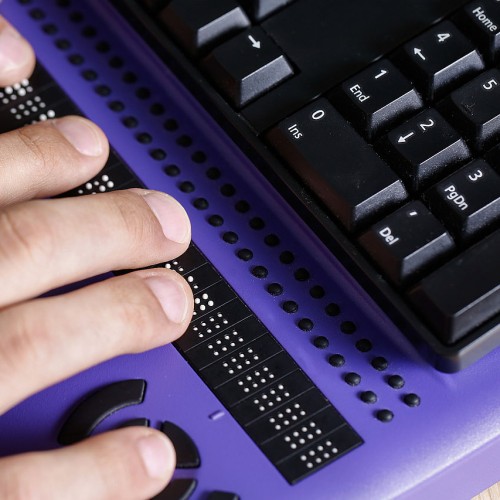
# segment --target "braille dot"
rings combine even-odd
[[[205,153],[201,151],[195,151],[191,156],[192,161],[195,163],[200,164],[204,163],[207,159],[207,157]]]
[[[270,295],[274,296],[278,296],[282,294],[283,292],[283,286],[278,283],[272,283],[267,286],[267,290]]]
[[[373,404],[377,402],[378,398],[376,394],[372,391],[363,391],[365,392],[361,392],[359,396],[362,401],[368,404]]]
[[[131,116],[129,116],[122,119],[122,123],[128,128],[134,128],[138,126],[138,121],[135,117]]]
[[[265,223],[263,219],[259,217],[254,217],[249,221],[249,225],[252,229],[257,230],[261,230],[265,227]]]
[[[216,180],[220,178],[221,174],[220,170],[218,168],[214,167],[210,167],[210,168],[206,170],[206,176],[211,180]]]
[[[225,232],[222,237],[225,242],[230,244],[234,244],[237,243],[238,239],[239,239],[237,234],[235,232],[229,231],[227,232]]]
[[[167,175],[171,177],[175,177],[179,175],[180,174],[180,170],[178,166],[173,164],[172,164],[164,167],[163,170]]]
[[[335,303],[331,303],[326,306],[325,311],[327,315],[332,317],[337,316],[340,314],[340,307]]]
[[[372,348],[373,347],[371,342],[367,339],[362,339],[358,341],[357,341],[355,345],[357,349],[361,352],[369,352]]]
[[[119,101],[113,101],[108,104],[109,109],[110,109],[115,112],[122,112],[125,108],[125,106],[123,102]]]
[[[278,236],[274,234],[269,234],[265,236],[264,241],[265,244],[270,247],[275,247],[279,245],[280,244],[280,240]]]
[[[72,54],[68,56],[68,59],[70,63],[77,66],[83,64],[84,60],[84,58],[82,55],[78,54]]]
[[[294,276],[297,281],[302,281],[300,282],[307,281],[310,277],[310,275],[307,269],[303,268],[299,268],[294,272]]]
[[[55,42],[56,47],[61,50],[67,50],[71,47],[71,43],[66,39],[57,39]]]
[[[44,24],[42,27],[43,31],[47,34],[49,35],[53,35],[57,33],[58,31],[58,27],[55,25],[51,23],[47,24]]]
[[[211,215],[208,219],[209,224],[214,227],[219,227],[223,225],[224,221],[223,217],[222,217],[219,215]]]
[[[174,119],[169,119],[165,121],[163,125],[164,129],[170,132],[176,131],[177,130],[179,126],[177,121]]]
[[[198,198],[193,201],[193,205],[196,209],[201,210],[206,210],[209,206],[209,205],[208,201],[204,198]]]
[[[329,342],[327,338],[323,336],[318,336],[314,338],[313,342],[314,346],[318,348],[319,349],[325,349],[329,346]]]
[[[29,13],[30,17],[35,20],[40,20],[45,18],[46,16],[45,12],[43,10],[39,9],[33,9],[29,11]]]
[[[237,254],[238,258],[244,261],[248,261],[252,259],[253,257],[253,253],[250,249],[244,248],[239,250],[238,250]]]
[[[89,69],[82,71],[82,73],[81,73],[84,79],[88,81],[94,81],[96,80],[98,76],[96,72],[94,70]]]
[[[185,182],[181,182],[178,187],[179,187],[180,190],[185,193],[190,193],[194,191],[195,189],[195,187],[193,183],[188,181],[183,181]]]
[[[387,381],[390,386],[395,389],[401,389],[405,384],[405,382],[403,378],[399,375],[393,375],[389,377],[388,377]]]
[[[343,333],[348,334],[353,334],[356,330],[356,325],[351,321],[343,321],[340,326],[340,329]]]
[[[417,394],[411,393],[405,395],[403,399],[404,403],[410,407],[416,407],[420,405],[421,401],[420,397]]]
[[[230,184],[224,184],[220,189],[221,194],[226,197],[230,197],[235,195],[234,194],[236,193],[236,190],[234,186]]]
[[[95,47],[97,51],[101,53],[105,53],[109,51],[110,49],[110,45],[106,42],[104,41],[100,41],[102,42],[98,42]]]
[[[137,141],[142,144],[150,144],[152,141],[152,137],[149,133],[143,132],[136,134],[136,137],[135,135]]]
[[[282,304],[282,309],[286,312],[292,314],[297,312],[299,308],[298,304],[294,301],[290,300],[286,301]]]
[[[251,271],[252,275],[260,279],[266,278],[268,275],[268,271],[266,267],[262,266],[256,266],[251,269]]]
[[[99,85],[94,89],[97,94],[103,97],[107,97],[108,96],[111,94],[111,88],[105,85]]]
[[[187,147],[191,146],[193,141],[191,137],[185,134],[177,138],[176,143],[181,146],[183,147]]]
[[[381,410],[379,410],[376,414],[376,418],[380,421],[386,423],[387,423],[393,420],[394,416],[393,412],[389,410],[385,409]]]
[[[76,11],[71,13],[70,13],[69,17],[70,21],[77,23],[81,22],[84,18],[83,14],[80,12]]]
[[[155,149],[149,152],[150,156],[154,159],[160,161],[165,159],[167,155],[165,151],[161,149]]]
[[[124,83],[131,84],[137,82],[137,76],[135,73],[131,72],[126,72],[125,74],[124,72],[122,79]]]
[[[329,364],[335,367],[342,367],[345,363],[345,357],[340,354],[332,354],[328,359]]]
[[[361,376],[358,374],[354,372],[349,372],[351,373],[347,373],[344,377],[344,381],[349,385],[352,386],[356,386],[360,384],[361,380]]]
[[[292,252],[288,251],[285,251],[281,253],[279,257],[280,262],[284,264],[290,264],[294,262],[295,258],[294,254]]]
[[[97,32],[95,28],[91,26],[85,26],[82,30],[81,32],[84,37],[87,38],[91,38],[95,36],[96,36]]]
[[[235,208],[237,212],[242,213],[247,213],[250,209],[250,205],[247,201],[243,200],[239,200],[235,205]]]
[[[387,360],[383,357],[380,356],[376,357],[372,360],[371,365],[378,371],[383,371],[387,369],[389,364]]]
[[[144,100],[149,98],[151,94],[151,92],[148,88],[144,87],[141,87],[136,90],[135,94],[139,99]]]
[[[118,56],[114,56],[110,58],[108,63],[110,67],[117,69],[123,67],[124,63],[123,59]]]
[[[324,297],[325,293],[325,291],[321,286],[317,285],[310,288],[309,292],[312,298],[319,299]]]
[[[311,331],[314,327],[314,324],[312,320],[308,318],[301,318],[297,323],[297,325],[302,331],[307,332]]]

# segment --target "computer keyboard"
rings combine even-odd
[[[115,2],[152,47],[175,67],[190,87],[331,248],[337,253],[409,337],[430,348],[432,361],[440,369],[453,372],[470,364],[500,343],[500,229],[500,73],[496,66],[500,56],[500,1],[331,2],[327,0],[224,0],[213,2],[199,0],[127,1]]]

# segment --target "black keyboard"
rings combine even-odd
[[[380,304],[404,332],[424,346],[436,366],[446,371],[460,370],[500,344],[500,0],[464,1],[450,0],[344,0],[116,0],[116,6],[178,75]]]

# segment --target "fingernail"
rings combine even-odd
[[[96,157],[101,155],[104,151],[103,141],[101,136],[92,124],[83,118],[75,116],[71,116],[54,120],[52,123],[65,138],[71,143],[74,148],[84,155]]]
[[[0,31],[0,71],[4,74],[26,65],[30,56],[31,58],[31,50],[28,44],[13,27],[6,23]]]
[[[188,310],[188,300],[185,289],[178,282],[163,276],[153,276],[145,279],[146,282],[160,303],[167,317],[173,322],[179,324],[185,320]]]
[[[141,438],[137,442],[137,448],[143,461],[147,474],[153,479],[161,479],[168,475],[172,469],[172,463],[175,463],[175,457],[171,446],[165,437],[160,434],[155,433]]]
[[[137,190],[137,192],[142,195],[144,199],[154,213],[161,225],[164,234],[166,238],[174,242],[181,243],[185,243],[188,239],[190,235],[190,225],[188,217],[183,207],[173,198],[166,194],[153,191],[145,191]]]

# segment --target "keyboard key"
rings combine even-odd
[[[405,199],[407,195],[402,183],[394,173],[378,156],[375,152],[325,99],[319,99],[283,121],[267,137],[279,153],[332,212],[349,230],[354,230],[374,219],[380,213],[386,211]]]
[[[222,40],[249,26],[250,22],[243,11],[234,0],[172,0],[159,14],[159,20],[183,48],[192,55],[198,55],[202,50],[206,51]]]
[[[439,337],[446,344],[452,344],[460,340],[473,329],[486,322],[500,312],[500,268],[499,264],[500,246],[500,230],[468,249],[441,268],[422,280],[409,294],[410,299]]]
[[[265,34],[261,28],[256,27],[247,30],[218,47],[205,59],[204,66],[219,88],[232,103],[235,107],[240,108],[286,79],[293,75],[293,70],[281,51],[275,43]]]
[[[452,93],[443,106],[443,110],[448,113],[450,120],[469,140],[471,144],[477,151],[492,145],[500,138],[500,70],[492,69],[481,74],[465,85]]]
[[[280,8],[290,3],[293,0],[239,0],[239,3],[243,6],[254,21],[260,21],[274,12]]]
[[[459,20],[462,22],[467,34],[478,44],[484,54],[486,54],[489,62],[495,62],[499,60],[500,52],[500,3],[496,0],[483,0],[472,2],[465,6]]]
[[[478,52],[469,40],[449,21],[443,21],[433,28],[404,45],[403,50],[403,58],[410,72],[428,99],[434,99],[443,95],[443,92],[484,68],[484,64]]]
[[[380,150],[388,148],[386,152],[389,162],[403,178],[410,189],[414,191],[418,191],[436,177],[441,175],[448,169],[467,160],[470,154],[465,142],[459,135],[444,119],[435,109],[429,109],[424,111],[389,133],[387,137],[380,145]]]
[[[461,241],[468,241],[479,234],[492,229],[500,219],[500,177],[484,160],[476,160],[457,171],[430,189],[425,196],[431,209],[445,224],[454,235]]]
[[[369,140],[383,130],[387,130],[396,120],[401,120],[422,107],[422,100],[410,82],[387,60],[383,60],[374,64],[354,77],[343,83],[331,97],[334,102],[350,122]]]
[[[429,269],[431,265],[439,261],[454,248],[453,240],[441,224],[427,209],[420,201],[412,201],[370,228],[367,232],[360,237],[360,242],[365,249],[395,284],[400,285]]]

